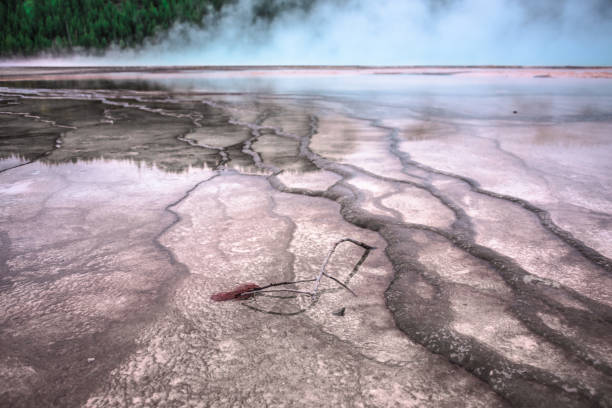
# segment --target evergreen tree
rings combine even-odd
[[[176,21],[201,23],[208,10],[219,10],[221,5],[234,0],[120,0],[116,1],[94,0],[1,0],[0,5],[0,56],[19,55],[30,55],[46,50],[61,51],[76,47],[82,47],[90,49],[103,49],[113,44],[123,47],[128,47],[140,44],[147,37],[154,35],[157,31],[167,29]]]

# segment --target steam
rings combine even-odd
[[[225,7],[215,21],[205,21],[206,29],[180,23],[137,49],[123,50],[114,47],[101,57],[81,56],[51,60],[38,60],[38,64],[77,65],[586,65],[612,65],[612,0],[405,0],[316,0],[307,8],[289,6],[286,0],[275,1],[285,8],[272,20],[254,18],[254,1],[240,0],[236,5]]]

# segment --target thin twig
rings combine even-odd
[[[354,244],[362,247],[368,250],[374,249],[375,248],[362,242],[349,238],[344,238],[336,242],[328,254],[321,267],[319,274],[315,280],[315,284],[312,291],[313,297],[317,292],[322,276],[324,275],[329,276],[325,272],[325,268],[329,262],[332,255],[338,246],[340,244],[344,242],[350,242]]]
[[[323,273],[323,275],[335,281],[350,292],[356,297],[357,297],[356,293],[346,285],[339,280],[332,276],[326,273]]]
[[[314,298],[317,294],[318,288],[321,280],[323,276],[330,278],[347,290],[352,294],[357,297],[357,294],[344,283],[338,279],[328,274],[325,269],[337,247],[344,242],[350,242],[365,249],[366,249],[366,254],[375,247],[369,245],[359,241],[349,238],[343,238],[335,243],[325,259],[316,278],[310,279],[272,283],[262,287],[257,287],[253,289],[239,293],[240,296],[261,294],[264,293],[270,293],[287,292],[308,295]],[[272,287],[297,284],[308,282],[316,282],[311,292],[292,289],[279,289],[265,290]],[[363,262],[363,255],[359,262]]]
[[[281,282],[269,284],[262,287],[256,288],[242,294],[246,295],[262,293],[266,293],[278,291],[282,291],[287,292],[285,291],[296,292],[293,290],[265,290],[265,289],[278,286],[296,284],[298,283],[311,282],[315,280],[314,278],[310,279],[294,281]],[[301,291],[296,291],[299,293],[305,293],[311,295],[313,295],[309,292]]]
[[[283,282],[269,284],[265,286],[255,289],[252,290],[255,291],[260,291],[264,289],[266,289],[270,287],[286,285],[301,283],[308,282],[312,282],[316,280],[313,277],[312,279],[308,279],[295,281]]]
[[[284,289],[264,290],[260,290],[256,289],[251,291],[245,292],[243,292],[242,295],[257,294],[264,293],[283,292],[287,292],[304,294],[312,296],[312,293],[307,291],[303,291],[290,289]]]

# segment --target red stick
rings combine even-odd
[[[256,289],[260,289],[260,287],[253,283],[247,283],[241,285],[237,287],[233,290],[228,292],[222,292],[216,293],[211,296],[211,300],[217,301],[238,300],[244,300],[249,298],[253,296],[253,293],[243,294]]]

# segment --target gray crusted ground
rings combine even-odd
[[[555,89],[540,80],[520,89],[500,78],[496,86],[455,93],[455,85],[433,90],[385,87],[375,93],[366,77],[362,92],[337,92],[309,92],[223,93],[57,89],[32,91],[15,85],[0,89],[0,406],[434,406],[612,406],[612,97],[612,91],[591,90],[593,80],[555,80]],[[328,271],[351,287],[357,298],[328,279],[315,301],[306,296],[259,297],[241,302],[211,302],[210,295],[250,281],[260,284],[313,278],[334,241],[347,236],[379,248],[371,251],[344,243],[333,256]]]

